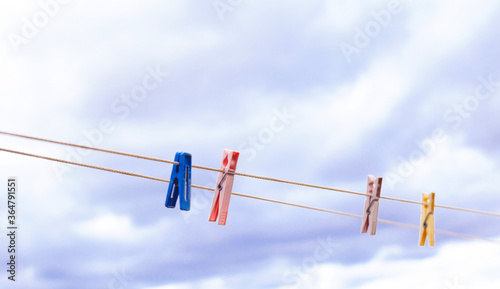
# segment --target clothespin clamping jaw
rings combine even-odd
[[[382,182],[382,178],[380,177],[376,178],[372,175],[368,175],[367,186],[367,193],[368,195],[365,201],[363,215],[362,220],[361,233],[367,233],[369,226],[370,228],[370,235],[372,236],[376,234],[377,223],[378,219],[379,204],[379,200],[381,192]]]
[[[191,185],[191,172],[192,158],[191,154],[182,152],[177,152],[174,160],[179,164],[174,164],[172,170],[165,206],[169,208],[174,208],[176,204],[178,196],[180,195],[180,209],[188,211],[190,210],[190,201],[191,193],[190,195]]]
[[[426,237],[428,237],[429,245],[433,247],[435,243],[435,228],[434,209],[435,193],[425,194],[424,192],[422,195],[422,202],[424,203],[422,206],[422,211],[420,227],[419,242],[419,246],[425,246]]]
[[[238,162],[239,152],[232,151],[224,148],[221,166],[220,169],[224,171],[219,173],[215,190],[213,200],[210,211],[209,220],[211,222],[215,222],[219,216],[218,225],[225,225],[227,217],[230,200],[234,179],[234,173]]]

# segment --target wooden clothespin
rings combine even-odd
[[[367,194],[371,195],[366,197],[364,207],[363,216],[362,220],[361,233],[367,233],[369,226],[370,228],[370,235],[375,235],[376,233],[377,224],[379,207],[379,200],[381,192],[382,182],[382,178],[380,177],[376,178],[372,175],[368,175],[367,186]]]
[[[434,209],[435,193],[428,194],[424,193],[422,195],[422,202],[424,203],[422,206],[422,211],[420,227],[419,242],[419,246],[424,246],[425,244],[426,237],[428,237],[429,245],[433,247],[435,243],[435,228]]]
[[[174,208],[176,204],[178,196],[180,195],[180,209],[188,211],[190,210],[190,204],[191,176],[191,167],[192,159],[191,154],[182,152],[177,152],[174,161],[180,163],[173,165],[165,206],[169,208]]]
[[[220,169],[224,171],[219,173],[217,181],[217,185],[215,189],[213,200],[210,211],[209,220],[214,223],[219,215],[218,225],[225,225],[227,217],[230,200],[234,179],[234,173],[238,162],[239,152],[232,151],[224,148],[221,166]]]

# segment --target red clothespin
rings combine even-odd
[[[217,185],[215,189],[213,200],[210,211],[209,221],[216,222],[218,215],[219,217],[218,225],[225,225],[227,217],[230,200],[234,179],[234,172],[235,172],[239,155],[239,152],[232,151],[224,148],[223,154],[222,161],[220,169],[224,171],[219,173],[217,181]]]
[[[381,177],[376,178],[372,175],[368,175],[367,188],[367,194],[371,195],[367,197],[365,201],[362,222],[361,233],[367,233],[369,226],[370,228],[370,235],[375,235],[376,233],[377,224],[379,207],[379,200],[381,192],[382,181]]]

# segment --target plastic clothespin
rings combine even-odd
[[[369,226],[370,228],[370,235],[375,235],[377,226],[379,206],[379,200],[381,192],[382,181],[381,177],[376,178],[372,175],[368,175],[367,186],[367,194],[371,195],[366,197],[364,207],[363,216],[362,220],[361,233],[367,233]]]
[[[174,161],[180,163],[173,165],[165,206],[169,208],[174,208],[176,204],[178,196],[180,195],[180,209],[188,211],[190,210],[190,204],[191,176],[191,170],[192,158],[191,154],[183,152],[177,152]]]
[[[213,200],[210,211],[209,221],[215,222],[219,216],[218,225],[225,225],[227,217],[230,200],[234,179],[234,173],[238,162],[239,152],[231,151],[233,150],[224,149],[223,153],[221,166],[220,169],[224,171],[219,173],[217,181],[217,185],[215,189]]]
[[[429,245],[433,247],[435,242],[435,231],[434,233],[435,228],[434,209],[435,193],[428,194],[424,193],[422,195],[422,202],[424,203],[422,206],[422,210],[419,239],[419,246],[424,246],[425,244],[426,237],[428,237]]]

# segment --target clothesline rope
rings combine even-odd
[[[172,164],[179,164],[178,162],[156,158],[110,150],[63,142],[41,138],[18,134],[0,131],[0,134],[29,139],[62,145],[75,147],[97,151],[119,155],[160,162]],[[363,196],[370,196],[369,194],[346,190],[316,185],[299,182],[285,180],[274,178],[243,173],[235,172],[234,174],[240,176],[288,184],[312,188],[332,191]],[[485,215],[497,217],[500,217],[500,213],[489,212],[485,211],[442,205],[436,204],[435,207],[445,209],[465,212]],[[385,196],[380,196],[380,199],[395,201],[420,205],[425,205],[424,203],[417,201],[403,199]],[[198,165],[192,165],[192,168],[207,170],[217,172],[223,172],[222,170]]]
[[[169,183],[169,180],[160,178],[152,177],[134,173],[97,166],[63,160],[55,158],[6,149],[0,147],[0,151],[16,154],[63,163],[100,170],[120,174],[137,177],[163,182]],[[270,199],[233,192],[232,195],[258,200],[307,209],[355,218],[362,219],[362,216],[348,213],[314,207]],[[496,240],[469,235],[446,231],[440,230],[435,230],[436,233],[453,237],[472,240],[479,240],[497,244],[500,245],[500,240]],[[419,230],[419,226],[381,219],[378,219],[378,222],[400,227]],[[197,185],[193,185],[191,187],[206,190],[212,191],[215,189]]]

